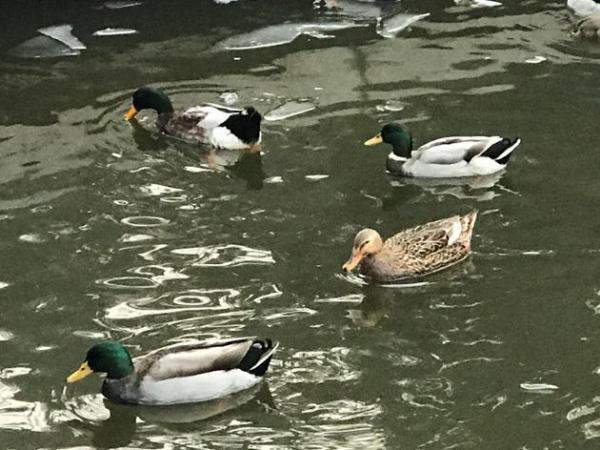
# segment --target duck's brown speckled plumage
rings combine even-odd
[[[365,256],[361,261],[360,272],[364,275],[376,281],[385,282],[395,281],[400,279],[427,275],[449,267],[467,258],[471,252],[471,237],[478,212],[473,212],[463,216],[456,216],[431,222],[405,230],[387,239],[379,252]],[[448,246],[451,237],[451,229],[458,219],[461,225],[460,237]]]
[[[177,110],[173,112],[160,114],[157,120],[158,127],[166,134],[186,141],[197,142],[203,144],[208,144],[207,133],[207,129],[197,125],[206,117],[206,113],[196,111],[192,113],[186,110]]]

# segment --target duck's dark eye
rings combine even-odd
[[[366,245],[370,243],[370,241],[366,241],[364,242],[360,245],[359,249],[363,249]]]

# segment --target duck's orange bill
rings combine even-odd
[[[380,144],[383,142],[381,134],[377,134],[377,135],[366,141],[364,143],[365,146],[372,146]]]
[[[131,106],[125,116],[125,120],[129,121],[137,115],[138,111],[134,106]]]
[[[342,267],[343,271],[349,272],[353,270],[361,261],[363,257],[362,253],[358,252],[358,253],[352,255],[352,256]]]
[[[66,381],[69,383],[73,383],[82,379],[93,373],[93,371],[89,366],[88,362],[87,361],[83,363],[82,363],[78,370],[77,370],[68,377]]]

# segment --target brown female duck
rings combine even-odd
[[[477,215],[477,210],[463,216],[455,216],[431,222],[405,230],[391,237],[384,242],[376,231],[371,229],[364,229],[355,236],[351,258],[343,266],[343,270],[349,272],[360,264],[360,272],[375,281],[382,282],[388,282],[405,278],[424,276],[447,268],[467,258],[471,252],[471,238]]]

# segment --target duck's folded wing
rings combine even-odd
[[[459,239],[462,232],[462,226],[459,215],[431,222],[409,229],[403,231],[387,239],[383,246],[403,248],[406,253],[412,256],[421,258],[453,244]]]
[[[214,371],[227,370],[238,368],[243,368],[245,358],[251,351],[254,343],[262,341],[253,338],[239,338],[233,339],[208,341],[191,344],[178,345],[161,349],[135,360],[136,368],[139,374],[143,376],[148,376],[157,381],[173,378],[192,376]]]
[[[424,163],[445,165],[458,163],[462,161],[468,162],[474,157],[483,153],[486,149],[501,137],[477,136],[466,137],[462,136],[456,136],[454,137],[448,137],[435,140],[428,143],[416,150],[414,157]]]
[[[203,105],[191,107],[181,112],[180,116],[185,119],[193,122],[197,126],[206,129],[216,128],[224,122],[233,114],[239,111],[236,110],[223,108],[212,105]]]

